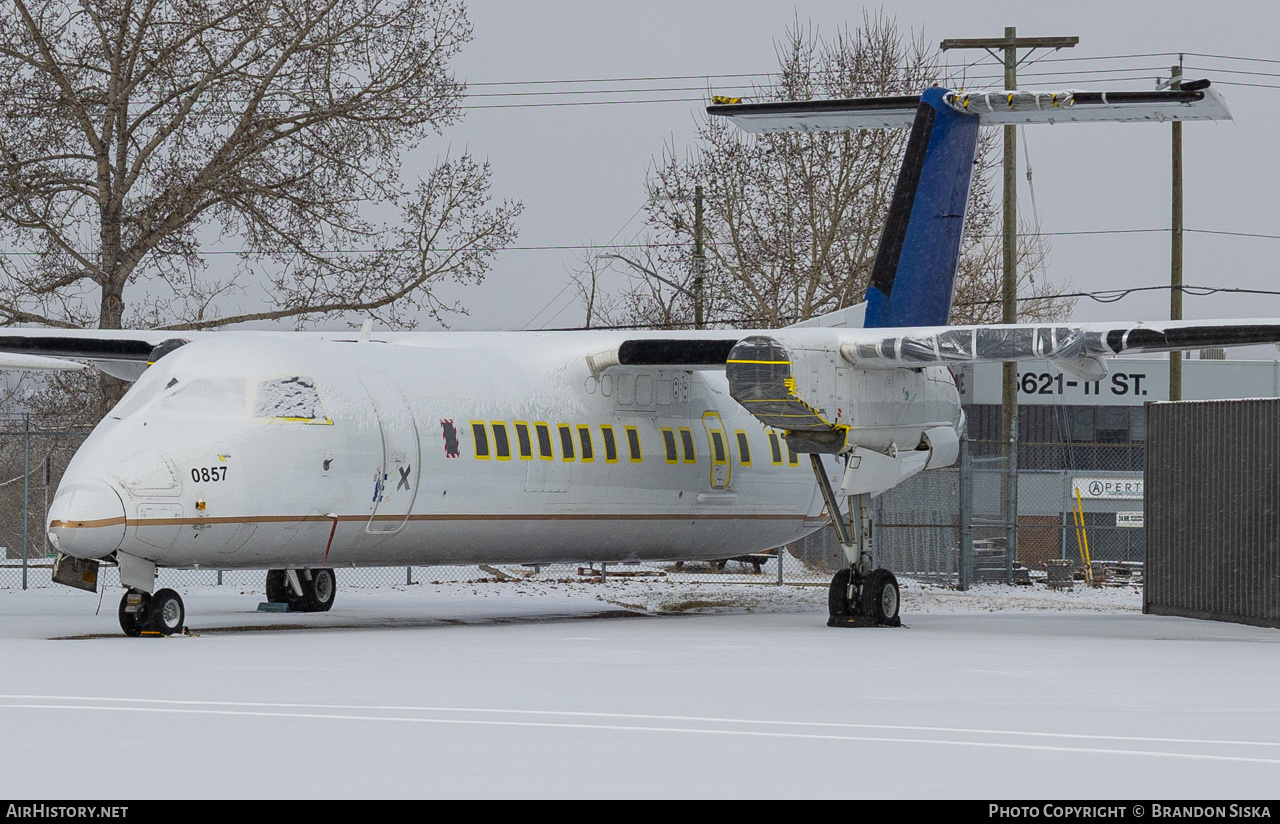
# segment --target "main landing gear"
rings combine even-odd
[[[850,565],[834,574],[829,591],[829,627],[886,626],[901,627],[899,587],[895,576],[887,569],[873,568],[872,523],[870,512],[870,495],[865,493],[850,496],[849,524],[845,522],[842,510],[823,468],[821,455],[810,453],[811,462],[833,524]],[[855,531],[850,535],[850,525]]]
[[[285,570],[269,570],[266,579],[266,595],[269,602],[287,604],[291,612],[324,612],[332,608],[336,595],[336,579],[332,570],[328,568],[321,569]]]
[[[161,589],[151,594],[137,589],[128,589],[122,598],[118,612],[121,628],[128,637],[137,637],[144,634],[162,636],[180,633],[184,630],[185,608],[181,597],[173,589]]]

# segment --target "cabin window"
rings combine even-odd
[[[713,451],[713,459],[716,464],[722,464],[726,463],[726,457],[724,439],[723,434],[717,430],[712,430],[711,435]]]
[[[751,466],[751,461],[750,450],[748,438],[746,432],[740,430],[735,432],[738,448],[740,461],[740,465],[745,466]]]
[[[522,460],[531,460],[533,455],[532,452],[532,442],[528,423],[519,421],[513,423],[515,430],[519,455]]]
[[[483,421],[471,421],[470,424],[472,432],[474,446],[475,456],[478,459],[486,460],[490,458],[490,450],[486,427]]]
[[[578,430],[581,449],[581,460],[584,462],[592,462],[594,458],[593,444],[589,425],[579,425]]]
[[[770,444],[772,463],[775,467],[783,465],[783,459],[781,447],[778,436],[776,432],[770,431],[768,437]]]
[[[559,424],[558,427],[562,448],[562,459],[565,461],[574,461],[575,453],[572,429],[568,424]]]
[[[495,421],[492,425],[494,453],[497,460],[509,460],[511,456],[510,444],[507,429],[505,423]]]
[[[674,430],[670,428],[663,428],[661,431],[664,443],[666,461],[669,465],[678,463],[678,455]]]
[[[613,427],[609,425],[602,425],[601,430],[605,453],[605,459],[607,463],[616,463],[618,459],[618,453],[615,435]]]
[[[317,424],[332,424],[323,407],[314,379],[304,376],[291,376],[264,380],[258,383],[254,417],[269,418],[297,422]]]
[[[685,463],[696,463],[696,459],[695,444],[692,432],[689,428],[682,427],[679,429],[683,450],[683,459]]]
[[[627,437],[629,450],[630,462],[642,462],[641,444],[637,428],[633,426],[627,426],[625,429]]]
[[[459,457],[461,453],[459,443],[458,432],[452,419],[442,419],[441,422],[445,453],[446,457],[451,459]]]
[[[540,423],[533,424],[533,430],[538,433],[538,457],[547,462],[556,456],[551,449],[551,428],[550,424]]]

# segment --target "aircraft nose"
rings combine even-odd
[[[65,554],[86,558],[100,558],[118,549],[124,538],[126,526],[125,508],[120,497],[108,484],[98,481],[61,484],[49,510],[48,535],[54,547]]]

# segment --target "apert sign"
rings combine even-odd
[[[1081,498],[1098,499],[1142,499],[1144,495],[1144,483],[1142,478],[1117,478],[1077,477],[1073,480],[1073,497],[1077,492]]]

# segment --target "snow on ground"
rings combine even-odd
[[[97,596],[59,588],[0,592],[0,796],[49,800],[80,798],[716,797],[1037,798],[1266,798],[1280,785],[1280,630],[1140,614],[1141,594],[1128,587],[1069,591],[988,586],[964,593],[904,581],[904,629],[832,629],[825,627],[825,588],[616,579],[603,584],[565,579],[343,586],[332,613],[260,614],[261,589],[248,586],[192,587],[184,591],[191,637],[126,639],[117,630],[116,591]]]
[[[1105,587],[1055,591],[1042,586],[1023,587],[983,584],[964,592],[951,588],[905,580],[900,582],[904,621],[916,613],[952,613],[1045,611],[1050,612],[1141,612],[1142,596],[1139,587]],[[658,614],[688,613],[777,612],[825,612],[827,608],[827,586],[780,587],[765,585],[727,585],[711,583],[688,585],[641,581],[624,581],[611,584],[614,589],[605,597],[609,603]]]

